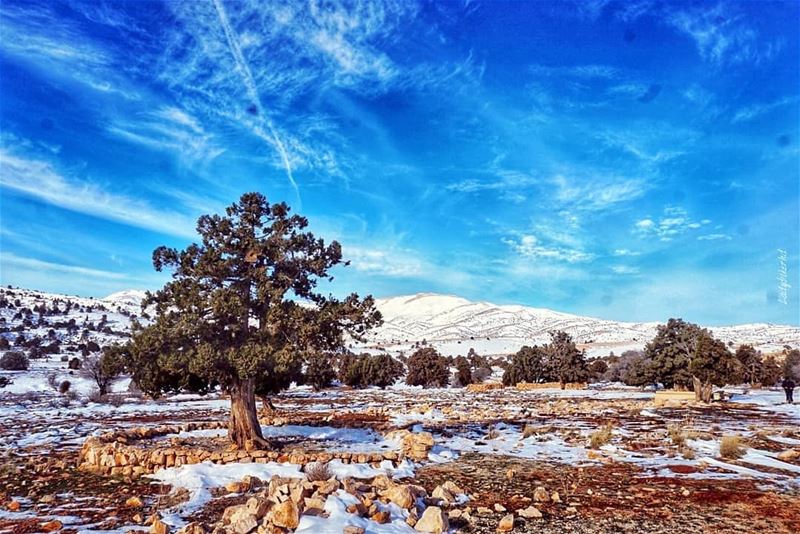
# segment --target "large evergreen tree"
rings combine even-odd
[[[537,383],[546,381],[548,377],[548,354],[541,346],[523,346],[518,352],[513,355],[510,363],[503,375],[502,381],[504,385],[513,386],[520,382]]]
[[[340,245],[336,241],[326,244],[306,230],[308,220],[293,214],[285,203],[269,204],[263,194],[249,193],[226,209],[226,215],[204,215],[198,220],[197,229],[202,241],[183,250],[161,247],[154,251],[153,262],[156,270],[172,269],[172,280],[156,293],[149,293],[142,306],[154,306],[155,316],[149,326],[136,325],[129,346],[133,379],[143,391],[156,395],[166,392],[184,390],[205,392],[219,386],[231,396],[229,439],[242,448],[250,443],[266,446],[256,414],[255,395],[277,391],[299,377],[305,355],[341,349],[346,334],[358,339],[381,319],[370,296],[362,299],[354,293],[342,300],[321,294],[316,288],[320,279],[332,280],[328,270],[343,263]]]
[[[649,369],[654,382],[660,382],[667,387],[681,386],[686,387],[693,387],[698,400],[710,401],[712,385],[722,385],[730,381],[737,381],[740,377],[740,364],[722,341],[714,338],[708,330],[679,319],[669,319],[666,325],[658,326],[656,336],[645,346],[645,355],[649,363]]]
[[[762,356],[760,352],[755,349],[752,345],[744,344],[737,348],[735,355],[742,367],[742,375],[743,381],[749,384],[755,384],[759,382],[762,374]]]
[[[584,352],[577,349],[576,345],[570,335],[563,331],[551,332],[551,342],[544,347],[548,355],[549,366],[549,371],[554,379],[558,381],[563,389],[566,383],[571,382],[584,382],[588,377],[588,370]]]

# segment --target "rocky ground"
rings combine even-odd
[[[331,390],[319,393],[297,388],[274,399],[278,412],[270,415],[263,430],[281,455],[267,463],[198,464],[169,467],[150,477],[108,476],[77,469],[79,453],[87,438],[110,432],[192,423],[193,430],[151,436],[134,444],[141,448],[196,446],[225,452],[224,430],[210,428],[227,417],[227,400],[180,397],[157,402],[122,398],[116,405],[88,403],[66,406],[56,398],[6,395],[0,401],[0,527],[1,533],[131,531],[234,532],[238,534],[277,532],[415,532],[443,530],[481,533],[501,531],[526,532],[800,532],[800,407],[779,404],[779,392],[755,392],[710,406],[654,407],[651,394],[628,390],[576,391],[517,391],[509,389],[467,394],[464,390]],[[320,468],[284,463],[299,449],[347,457]],[[375,452],[406,460],[356,463]],[[733,453],[722,444],[735,435]]]

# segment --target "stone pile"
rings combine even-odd
[[[336,458],[343,463],[361,463],[376,466],[386,460],[394,462],[400,459],[401,455],[394,451],[386,451],[371,453],[329,452],[311,452],[296,448],[288,451],[270,451],[247,448],[243,450],[231,448],[219,451],[181,445],[168,442],[135,445],[129,442],[178,432],[196,430],[200,428],[224,428],[216,423],[211,425],[188,425],[130,429],[87,439],[80,450],[77,464],[80,470],[106,475],[119,475],[135,478],[167,468],[200,463],[207,461],[223,464],[232,463],[268,463],[272,461],[300,465],[316,462],[328,462]],[[424,446],[412,440],[408,448],[409,456],[417,458]]]
[[[242,504],[226,508],[221,519],[213,528],[214,534],[269,534],[297,528],[301,515],[327,516],[325,504],[328,497],[337,492],[344,492],[356,497],[356,502],[347,506],[347,512],[382,524],[401,520],[419,532],[439,534],[449,529],[448,515],[444,510],[460,501],[467,500],[463,490],[451,482],[436,487],[430,495],[419,485],[398,483],[381,474],[368,483],[347,478],[340,482],[335,478],[319,481],[313,481],[273,477],[265,488]],[[403,510],[402,515],[392,518],[389,506],[390,502]],[[363,528],[350,525],[348,532],[353,534],[364,533]]]
[[[561,388],[561,384],[558,382],[534,383],[520,382],[515,385],[516,389],[523,391],[531,390],[548,389],[583,390],[581,389],[586,389],[586,383],[565,383],[563,388]]]
[[[434,446],[435,442],[431,433],[427,432],[423,432],[413,433],[406,429],[402,429],[387,433],[384,437],[388,440],[401,443],[402,455],[416,461],[422,461],[427,460],[430,449]]]

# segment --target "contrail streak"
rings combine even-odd
[[[287,177],[296,195],[298,204],[297,208],[302,210],[302,202],[298,186],[293,177],[291,166],[286,148],[280,139],[272,123],[264,112],[252,73],[244,57],[236,35],[228,19],[222,0],[212,0],[228,43],[230,51],[233,57],[249,97],[256,109],[257,115],[266,126],[267,130],[256,124],[254,129],[257,136],[275,146],[280,156],[286,172]]]

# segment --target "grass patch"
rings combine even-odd
[[[746,448],[741,437],[736,435],[728,435],[721,438],[719,449],[721,457],[727,459],[737,459],[743,456],[746,452]]]
[[[308,480],[312,482],[317,481],[323,481],[328,480],[334,476],[327,462],[313,462],[306,465],[304,470]]]

